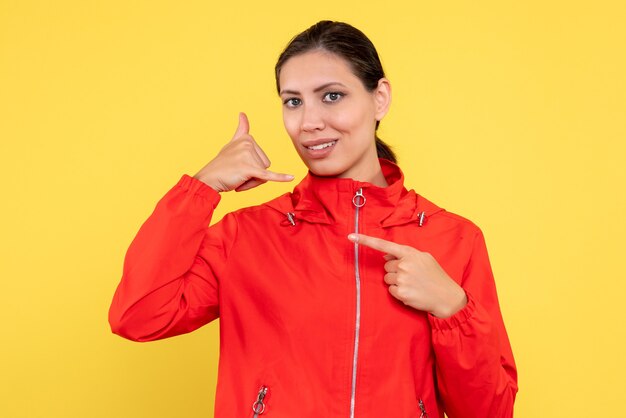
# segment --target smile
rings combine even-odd
[[[336,140],[312,146],[308,146],[305,148],[308,148],[310,150],[319,150],[330,147],[336,144],[337,141]]]

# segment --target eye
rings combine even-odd
[[[297,98],[289,98],[285,100],[284,99],[283,104],[289,108],[294,108],[298,106],[302,103],[301,99]]]
[[[335,102],[339,101],[346,94],[339,92],[329,92],[324,95],[323,101],[332,103]]]

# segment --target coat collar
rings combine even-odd
[[[384,227],[394,226],[416,221],[422,211],[426,217],[443,210],[411,190],[407,190],[404,185],[404,175],[397,165],[385,159],[379,159],[382,171],[388,183],[388,187],[379,187],[367,182],[363,182],[347,178],[319,177],[309,171],[303,180],[295,187],[293,192],[267,203],[270,206],[284,213],[292,213],[297,219],[312,223],[322,223],[327,224],[353,222],[351,215],[355,207],[352,201],[357,191],[361,188],[366,200],[364,208],[364,222]]]

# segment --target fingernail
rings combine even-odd
[[[357,242],[357,235],[353,233],[352,233],[348,235],[348,239],[353,242]]]

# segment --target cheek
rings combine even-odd
[[[362,98],[359,98],[343,108],[341,112],[333,112],[330,116],[334,122],[336,124],[346,129],[354,130],[362,127],[375,118],[372,107],[366,97]]]
[[[331,116],[332,122],[336,127],[338,129],[346,131],[359,131],[369,126],[369,122],[374,120],[374,116],[372,113],[370,108],[366,106],[355,106],[343,110],[345,111],[335,113]]]
[[[283,112],[283,121],[285,129],[289,136],[293,141],[298,135],[298,130],[299,124],[296,115],[292,112]]]

